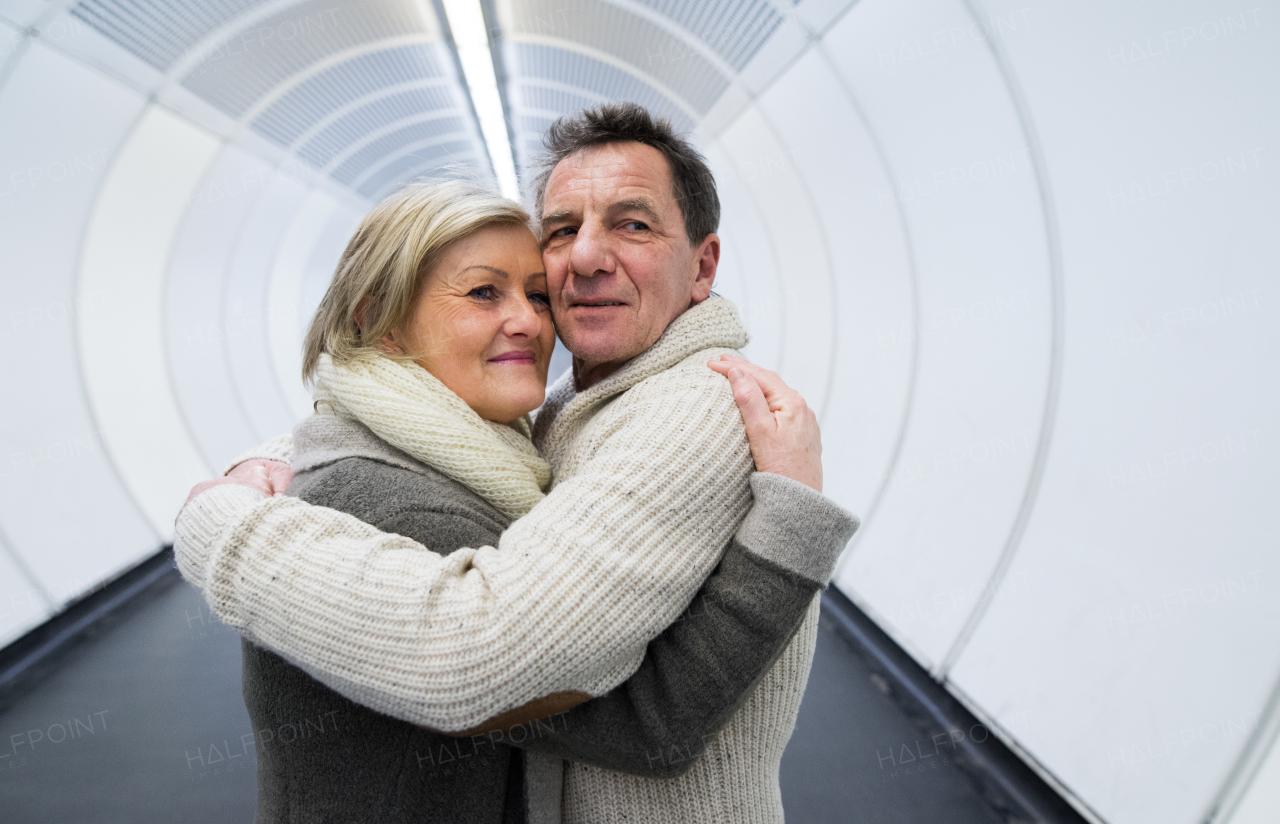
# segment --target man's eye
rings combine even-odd
[[[635,231],[644,231],[649,228],[646,224],[640,221],[627,221],[624,225],[625,228]]]
[[[567,237],[577,232],[577,227],[567,226],[554,230],[549,236],[553,238],[563,237]]]
[[[486,285],[471,290],[467,296],[482,300],[491,300],[497,297],[496,289],[492,286]]]

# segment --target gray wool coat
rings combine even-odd
[[[255,730],[296,729],[295,735],[265,737],[258,745],[258,824],[289,822],[438,822],[452,824],[513,824],[555,817],[559,791],[525,779],[526,756],[542,771],[557,759],[570,759],[639,775],[666,777],[682,774],[746,699],[786,647],[830,571],[830,567],[857,522],[831,524],[831,547],[819,548],[793,571],[761,556],[733,539],[718,566],[681,618],[650,643],[640,669],[610,693],[543,721],[464,738],[431,731],[355,704],[272,652],[243,642],[243,696]],[[344,511],[384,531],[409,537],[443,555],[465,546],[494,546],[510,520],[466,487],[383,442],[362,425],[330,416],[313,416],[295,429],[294,480],[288,492],[310,503]]]

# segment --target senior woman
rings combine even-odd
[[[543,402],[554,336],[539,245],[520,206],[482,190],[456,182],[410,187],[385,200],[366,217],[350,242],[308,333],[303,371],[314,386],[317,413],[294,429],[291,496],[348,513],[385,532],[407,536],[444,555],[462,546],[495,546],[504,528],[539,502],[550,482],[550,470],[529,441],[529,413]],[[652,642],[639,669],[622,685],[598,699],[576,691],[544,696],[462,733],[443,734],[394,718],[395,702],[354,703],[341,693],[369,701],[356,673],[317,655],[296,665],[267,650],[244,641],[244,697],[256,730],[279,729],[289,723],[312,734],[260,743],[258,822],[325,821],[551,822],[559,819],[555,765],[562,758],[660,779],[680,774],[744,701],[787,646],[857,522],[840,508],[796,499],[815,494],[795,483],[786,494],[758,505],[754,524],[769,523],[768,535],[735,540],[684,616]],[[785,552],[760,554],[746,544],[781,539],[787,518],[826,519],[826,545],[794,549],[804,559],[793,568],[776,562]],[[315,593],[317,604],[343,600],[343,584],[360,569],[335,569],[330,590]],[[375,651],[392,678],[409,650],[391,646]],[[387,591],[385,598],[413,611],[412,592]],[[368,629],[334,626],[337,633]]]

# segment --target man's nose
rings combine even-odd
[[[613,268],[613,254],[609,234],[603,227],[584,226],[579,228],[573,242],[570,258],[570,268],[574,275],[590,277],[610,272]]]

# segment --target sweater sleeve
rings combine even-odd
[[[756,474],[750,479],[755,499],[751,513],[731,542],[723,560],[685,612],[649,645],[641,666],[625,683],[608,693],[557,716],[498,733],[508,742],[523,748],[608,769],[657,778],[679,776],[691,766],[707,744],[741,706],[787,646],[806,615],[814,596],[826,584],[838,557],[857,526],[857,520],[836,504],[801,484],[776,475]]]
[[[176,525],[175,548],[183,574],[202,588],[214,612],[256,644],[278,651],[351,699],[434,730],[461,731],[543,696],[573,691],[602,696],[638,669],[648,643],[681,614],[719,560],[749,503],[750,452],[737,408],[726,380],[705,369],[671,369],[632,388],[609,415],[599,414],[574,450],[575,472],[503,534],[498,547],[463,548],[443,558],[406,537],[384,534],[351,516],[286,497],[250,500],[239,487],[215,486],[186,506]]]

